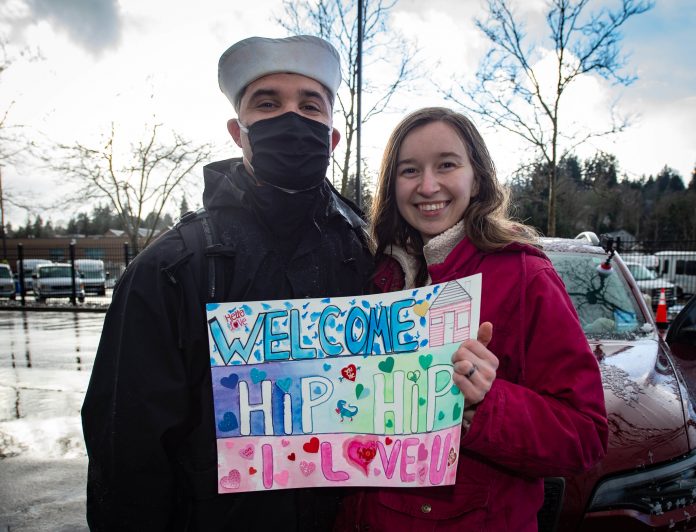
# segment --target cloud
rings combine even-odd
[[[73,42],[96,55],[108,48],[116,46],[120,41],[122,20],[118,5],[117,0],[25,0],[33,22],[45,21],[51,24],[56,30],[65,32]]]

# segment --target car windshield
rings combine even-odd
[[[593,339],[615,339],[626,340],[652,333],[652,328],[646,327],[644,318],[629,286],[617,267],[613,267],[609,273],[600,273],[598,268],[604,260],[602,257],[586,253],[571,253],[549,252],[549,256],[564,283],[577,312],[586,337]]]
[[[80,271],[84,276],[85,278],[92,279],[99,279],[103,277],[102,271],[98,270],[88,270],[84,269],[86,270],[80,270]]]
[[[5,268],[0,268],[0,278],[5,279],[9,279],[11,278],[11,274],[9,270],[10,269]]]
[[[43,267],[39,269],[39,276],[42,278],[54,278],[71,277],[71,268],[68,266],[51,266],[49,267]]]
[[[628,263],[626,265],[636,281],[651,280],[658,279],[655,273],[644,266],[640,264]]]

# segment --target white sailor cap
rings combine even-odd
[[[330,91],[333,98],[341,82],[340,57],[335,48],[325,40],[315,36],[301,35],[277,39],[257,37],[248,38],[234,44],[223,53],[218,64],[218,79],[220,88],[237,112],[244,89],[252,82],[266,75],[277,73],[290,73],[303,75],[318,81]]]

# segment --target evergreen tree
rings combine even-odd
[[[43,236],[44,226],[43,220],[41,216],[37,215],[33,224],[32,225],[30,234],[35,238],[40,238]]]
[[[185,195],[182,195],[182,197],[179,210],[179,216],[180,218],[184,216],[190,210],[186,199]]]

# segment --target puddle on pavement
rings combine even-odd
[[[0,313],[0,422],[16,419],[43,419],[77,415],[80,409],[88,383],[104,319],[104,313],[50,312],[20,312],[9,311]]]

